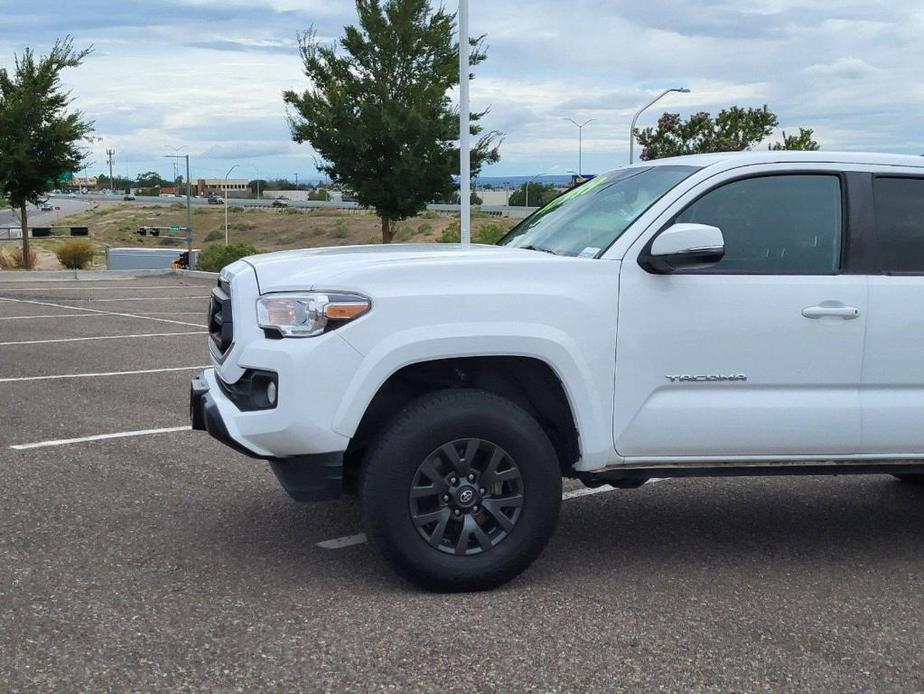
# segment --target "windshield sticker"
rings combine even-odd
[[[579,253],[577,257],[584,258],[593,258],[599,253],[601,249],[596,247],[586,247]]]

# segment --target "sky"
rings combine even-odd
[[[664,88],[687,87],[690,94],[671,94],[642,116],[639,126],[654,125],[660,112],[715,112],[730,105],[769,106],[779,117],[782,129],[813,128],[823,149],[924,154],[924,1],[874,0],[470,0],[471,33],[487,35],[488,60],[477,68],[471,87],[472,110],[491,108],[484,125],[504,133],[500,162],[482,171],[487,176],[562,174],[578,168],[578,130],[565,119],[594,120],[583,129],[583,173],[607,170],[627,162],[629,126],[634,111]],[[93,45],[94,51],[82,67],[66,72],[64,82],[96,129],[88,174],[106,171],[106,148],[115,149],[114,173],[131,176],[150,169],[172,177],[173,163],[165,154],[189,152],[193,177],[223,177],[233,164],[239,164],[232,177],[314,180],[318,176],[311,147],[291,141],[281,92],[307,86],[297,51],[297,32],[314,25],[320,38],[335,41],[356,18],[353,0],[0,0],[0,66],[12,67],[14,55],[28,46],[45,53],[57,37],[72,34],[78,47]]]

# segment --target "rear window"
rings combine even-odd
[[[896,274],[907,273],[919,274],[924,273],[924,178],[876,177],[874,181],[874,194],[877,231],[882,271]]]

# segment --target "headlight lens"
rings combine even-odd
[[[257,316],[259,327],[268,330],[274,330],[284,337],[313,337],[362,315],[370,309],[371,303],[369,299],[361,295],[342,292],[272,293],[257,300]]]

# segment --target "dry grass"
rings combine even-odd
[[[381,239],[380,221],[371,213],[364,211],[243,208],[231,207],[229,211],[229,239],[231,243],[249,243],[265,251],[312,247],[379,243]],[[112,246],[136,246],[179,245],[164,238],[142,238],[136,233],[139,226],[186,226],[186,211],[182,203],[167,206],[110,205],[63,219],[58,224],[89,227],[92,241],[99,247]],[[458,218],[425,214],[397,224],[395,240],[399,242],[434,242],[458,229]],[[219,207],[193,207],[194,246],[201,248],[224,239],[224,209]],[[489,224],[506,231],[515,223],[512,219],[476,216],[472,222],[473,236]]]

